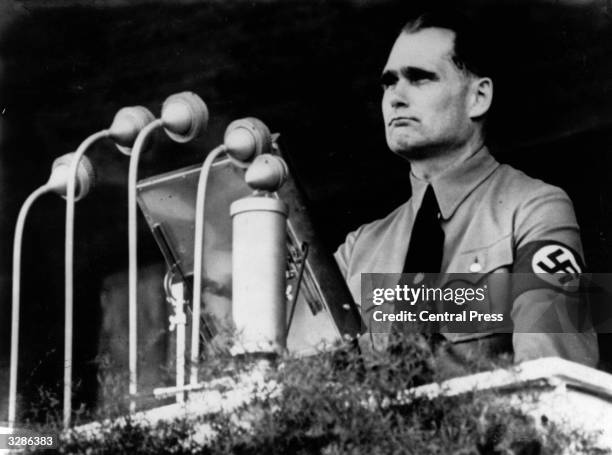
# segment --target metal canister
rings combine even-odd
[[[275,198],[263,196],[252,196],[235,201],[229,209],[233,220],[232,281],[232,313],[236,330],[234,353],[269,353],[278,352],[285,348],[286,304],[285,300],[287,251],[286,246],[286,223],[288,209],[285,203]]]

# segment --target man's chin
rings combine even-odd
[[[420,159],[428,155],[427,148],[415,143],[408,143],[404,142],[400,144],[389,144],[391,151],[395,154],[405,159],[410,160]]]

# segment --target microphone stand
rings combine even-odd
[[[194,252],[193,265],[194,274],[192,306],[191,354],[190,365],[190,385],[195,386],[198,382],[199,342],[200,324],[203,257],[204,231],[204,223],[206,192],[209,172],[215,159],[227,150],[226,146],[222,144],[211,151],[207,156],[200,172],[197,190],[195,214]]]
[[[128,283],[129,291],[128,295],[129,317],[129,380],[130,412],[134,412],[136,407],[134,399],[137,393],[137,211],[136,190],[138,166],[141,152],[145,145],[148,138],[153,131],[163,126],[163,119],[156,119],[143,128],[135,141],[130,159],[128,178],[128,224],[129,258]]]
[[[10,366],[8,422],[9,428],[13,428],[16,421],[17,397],[18,358],[19,350],[20,285],[21,275],[21,252],[24,226],[26,217],[31,206],[38,197],[50,191],[49,185],[45,184],[31,193],[23,204],[18,215],[15,231],[13,247],[12,292],[12,312]]]
[[[66,200],[65,256],[65,313],[64,346],[64,367],[63,390],[63,428],[69,428],[71,419],[72,393],[72,362],[73,340],[73,300],[74,278],[74,227],[76,192],[76,181],[79,163],[82,157],[90,146],[98,140],[109,137],[110,130],[103,130],[90,136],[81,143],[74,155],[70,165],[67,185]]]

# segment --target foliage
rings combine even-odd
[[[411,340],[398,345],[367,362],[351,348],[336,349],[303,359],[284,359],[269,369],[265,384],[252,395],[252,401],[231,413],[218,413],[200,416],[197,420],[177,420],[149,426],[128,419],[124,424],[107,425],[95,440],[73,433],[63,440],[61,453],[113,454],[118,453],[287,454],[390,454],[397,453],[420,454],[526,454],[591,453],[589,437],[575,432],[568,433],[546,419],[539,422],[504,403],[503,398],[490,392],[451,397],[398,399],[398,392],[431,380],[434,376],[430,352],[420,344]],[[232,361],[232,369],[248,371],[249,363]],[[200,432],[203,427],[215,436],[203,442]]]

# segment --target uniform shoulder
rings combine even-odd
[[[385,231],[389,226],[395,222],[405,213],[408,208],[408,204],[410,203],[410,199],[393,210],[386,216],[361,225],[355,232],[364,233],[374,233],[378,231]]]
[[[400,222],[407,215],[409,200],[395,209],[385,217],[362,225],[347,235],[344,243],[339,246],[334,256],[341,271],[346,278],[349,271],[349,267],[355,250],[362,250],[370,247],[374,239],[379,239],[383,237],[390,226]]]
[[[559,187],[548,183],[540,179],[534,178],[519,170],[507,164],[501,164],[498,169],[496,182],[507,196],[515,200],[516,204],[522,204],[529,200],[544,197],[569,198],[565,191]]]
[[[579,229],[576,219],[572,201],[563,189],[532,177],[508,165],[501,165],[496,180],[498,194],[504,194],[509,203],[509,208],[512,214],[513,231],[515,236],[515,246],[520,247],[534,241],[553,241],[560,242],[571,247],[576,251],[581,252]]]

